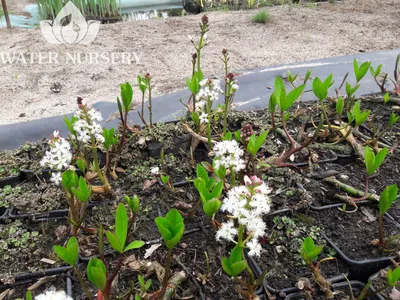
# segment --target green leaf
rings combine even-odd
[[[357,80],[357,83],[361,81],[364,76],[365,76],[369,69],[371,64],[371,62],[365,62],[360,66],[359,67],[358,63],[356,59],[354,59],[353,63],[355,75]]]
[[[133,195],[131,199],[130,197],[126,195],[125,194],[124,199],[127,203],[129,207],[132,212],[132,213],[136,214],[139,210],[140,203],[140,199],[137,195]]]
[[[398,284],[397,283],[400,279],[400,267],[397,267],[395,270],[389,269],[387,273],[387,279],[389,286],[394,287]]]
[[[271,114],[274,114],[276,112],[277,100],[275,94],[276,93],[272,93],[270,96],[269,100],[269,104],[268,107]]]
[[[387,186],[380,196],[379,203],[379,209],[380,215],[384,215],[388,210],[391,206],[393,202],[397,199],[398,193],[398,188],[396,184],[392,184],[394,185]]]
[[[305,76],[303,84],[304,83],[305,85],[310,78],[311,74],[312,71],[309,69],[308,69]]]
[[[133,95],[133,90],[131,84],[128,82],[127,82],[120,85],[121,91],[121,97],[124,111],[127,112],[131,110],[131,106]]]
[[[306,86],[305,84],[304,84],[300,86],[295,88],[290,92],[287,95],[283,101],[283,103],[281,99],[280,104],[280,106],[283,112],[287,110],[292,106],[294,102],[298,100],[302,94]]]
[[[377,154],[375,158],[375,166],[374,164],[375,171],[379,168],[385,159],[385,158],[389,151],[387,148],[382,148]]]
[[[64,122],[66,126],[67,127],[69,132],[73,135],[77,134],[76,133],[76,132],[73,128],[73,124],[77,121],[77,117],[75,116],[72,117],[70,121],[67,116],[64,116]]]
[[[242,254],[243,249],[240,245],[236,245],[231,252],[230,258],[229,259],[225,257],[222,258],[222,266],[224,271],[230,276],[235,277],[239,275],[243,272],[247,265],[247,264],[246,260],[243,260],[243,252]]]
[[[76,162],[77,167],[78,165],[79,170],[83,172],[84,173],[86,173],[86,169],[84,160],[80,159],[79,158]]]
[[[384,102],[385,104],[390,101],[390,97],[389,93],[385,93],[384,98],[383,96]]]
[[[144,278],[139,274],[138,277],[138,281],[141,287],[143,287],[145,284]]]
[[[315,245],[313,239],[310,237],[308,237],[303,241],[300,252],[305,262],[310,263],[315,259],[316,259],[323,249],[323,246],[317,246]]]
[[[209,200],[215,198],[219,199],[222,193],[224,185],[223,181],[219,181],[214,187],[212,191],[209,196],[209,199],[206,200]]]
[[[281,106],[286,97],[286,89],[283,81],[281,77],[279,76],[278,75],[275,79],[274,86],[274,92],[276,103],[277,104],[280,106]]]
[[[332,80],[333,78],[333,74],[330,74],[325,80],[323,83],[328,89],[334,84],[334,81]]]
[[[111,232],[110,231],[106,231],[106,235],[110,245],[113,249],[119,253],[123,253],[123,250],[124,246],[121,242],[118,237]]]
[[[68,242],[65,248],[61,246],[56,245],[53,247],[55,252],[56,252],[57,256],[70,266],[74,266],[76,263],[78,259],[78,252],[79,254],[78,243],[76,237],[71,237],[68,241]]]
[[[328,93],[328,87],[319,79],[321,78],[316,77],[314,80],[312,85],[313,91],[316,97],[321,101],[322,101],[327,97]]]
[[[134,241],[129,244],[128,245],[124,250],[123,252],[126,252],[133,249],[137,249],[142,247],[146,244],[142,241],[137,240],[139,241]]]
[[[117,143],[117,139],[114,135],[114,128],[110,128],[110,129],[103,128],[103,132],[104,142],[103,144],[105,149],[108,150],[114,145]]]
[[[154,220],[166,244],[167,248],[171,249],[176,246],[182,238],[184,231],[185,226],[184,225],[183,219],[180,213],[176,209],[172,209],[167,213],[165,217],[158,217]]]
[[[375,156],[373,151],[370,147],[366,146],[364,150],[364,159],[366,167],[367,173],[368,175],[372,175],[375,171],[374,167],[375,165]]]
[[[208,172],[206,170],[201,164],[197,164],[196,173],[197,177],[200,178],[205,179],[203,180],[208,181]]]
[[[260,148],[261,148],[265,141],[269,133],[269,130],[263,132],[257,137],[255,145],[256,151],[257,152],[258,152]]]
[[[32,300],[33,298],[32,297],[32,293],[29,291],[27,291],[26,294],[26,300]]]
[[[77,189],[73,187],[71,189],[72,192],[75,196],[77,198],[82,202],[85,203],[87,202],[91,195],[92,190],[90,185],[87,184],[85,179],[82,177],[79,178],[78,188],[79,189]]]
[[[235,140],[238,142],[242,141],[241,140],[241,130],[240,129],[238,130],[234,133]]]
[[[392,126],[396,124],[400,117],[400,116],[398,116],[394,113],[392,113],[389,119],[389,126]]]
[[[105,265],[104,264],[100,259],[96,258],[91,258],[88,264],[87,269],[87,276],[89,280],[90,281],[99,289],[103,291],[105,290],[106,284],[106,274],[107,274]]]
[[[221,201],[215,198],[210,200],[204,203],[203,208],[203,209],[207,216],[211,217],[215,215],[221,207],[222,203]]]
[[[162,174],[161,175],[161,180],[164,185],[166,185],[169,181],[170,177],[168,175]]]
[[[123,249],[125,246],[127,236],[128,226],[128,218],[125,206],[121,203],[119,203],[116,214],[115,225],[115,234],[119,240]]]
[[[221,140],[226,141],[231,141],[232,139],[232,133],[228,131],[221,139]]]
[[[336,111],[338,115],[339,119],[342,116],[343,112],[344,105],[344,101],[343,97],[338,97],[336,104]]]
[[[66,170],[62,175],[62,182],[61,180],[62,185],[67,191],[71,191],[71,189],[77,187],[78,185],[78,177],[74,170]]]

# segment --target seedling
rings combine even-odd
[[[142,297],[145,297],[147,291],[148,291],[152,284],[152,280],[150,279],[146,281],[144,279],[141,275],[138,275],[138,280],[140,287],[140,293],[136,293],[135,298],[135,300],[139,300],[144,298]]]
[[[370,68],[370,72],[374,79],[376,83],[379,87],[381,91],[381,93],[386,93],[386,90],[385,85],[389,74],[385,73],[382,78],[381,75],[382,64],[380,64],[380,66],[379,64],[375,70],[371,65]]]
[[[383,248],[385,248],[386,242],[384,241],[383,226],[383,217],[384,215],[389,209],[393,203],[397,198],[398,192],[398,188],[396,184],[392,184],[394,185],[387,186],[380,196],[379,203],[379,245]]]
[[[161,298],[164,294],[167,288],[168,282],[170,278],[170,269],[172,257],[172,253],[173,249],[180,241],[184,233],[185,227],[183,219],[180,213],[176,209],[172,209],[167,213],[165,217],[158,217],[154,220],[168,250],[165,266],[165,270],[162,289],[156,293],[157,297]]]
[[[331,74],[322,82],[320,78],[318,77],[315,78],[312,85],[312,89],[314,94],[318,99],[320,101],[320,105],[325,118],[328,124],[330,132],[332,132],[333,131],[327,114],[325,104],[324,106],[324,101],[328,95],[328,91],[331,86],[332,86],[334,82],[332,81],[333,75]]]
[[[325,294],[325,299],[333,299],[333,294],[330,288],[330,284],[329,284],[321,273],[319,267],[322,262],[335,259],[333,257],[329,257],[319,260],[315,265],[314,262],[318,257],[323,250],[323,246],[316,245],[311,237],[307,237],[303,242],[301,246],[300,253],[303,259],[307,265],[313,273],[316,282],[321,289]]]
[[[71,237],[68,241],[66,246],[64,247],[56,245],[53,248],[59,258],[72,267],[77,276],[78,279],[81,285],[83,290],[88,298],[89,300],[93,299],[93,297],[88,288],[82,275],[82,274],[76,264],[78,260],[79,249],[78,242],[76,238],[77,237]]]
[[[372,299],[373,297],[388,288],[390,288],[395,289],[396,287],[400,282],[400,266],[399,268],[398,266],[394,269],[389,268],[386,275],[386,284],[385,284],[374,292],[373,293],[369,292],[369,288],[370,288],[372,284],[372,280],[367,283],[357,299],[358,300],[362,300],[367,297]]]
[[[122,124],[122,134],[119,146],[119,153],[121,153],[123,145],[125,144],[126,133],[127,129],[127,124],[128,114],[132,107],[131,107],[133,96],[133,90],[131,84],[128,82],[125,83],[120,85],[121,93],[120,92],[121,98],[117,97],[117,102],[120,115],[121,122]]]
[[[71,170],[67,170],[62,176],[61,184],[65,192],[69,206],[69,220],[72,226],[71,234],[75,236],[77,235],[79,229],[87,230],[80,225],[84,222],[86,213],[87,203],[92,193],[92,189],[90,185],[88,185],[83,177],[78,178],[77,174]]]
[[[278,159],[275,157],[268,161],[267,162],[279,167],[290,166],[293,165],[287,163],[288,158],[297,152],[302,150],[310,144],[317,138],[318,134],[321,129],[323,125],[323,115],[321,115],[321,120],[320,124],[315,131],[313,136],[300,145],[297,145],[296,142],[289,132],[286,125],[287,119],[289,115],[288,110],[302,95],[306,86],[305,84],[299,85],[301,86],[295,88],[287,94],[285,85],[281,77],[276,77],[274,85],[274,90],[273,94],[270,99],[270,103],[271,101],[274,107],[279,106],[281,111],[281,115],[282,125],[286,136],[290,143],[289,149],[285,150]]]
[[[147,90],[149,85],[148,80],[146,76],[142,77],[139,75],[138,74],[137,81],[138,85],[140,90],[142,94],[141,108],[141,112],[138,111],[138,114],[144,125],[147,126],[147,124],[144,117],[144,108],[145,96],[146,90]]]
[[[267,137],[269,132],[267,131],[263,131],[258,137],[254,134],[252,134],[247,144],[247,150],[250,154],[251,161],[252,161],[253,172],[256,176],[257,174],[257,167],[255,161],[255,159],[256,155],[261,148],[261,147],[264,143]]]
[[[128,217],[126,209],[124,205],[121,203],[117,206],[115,221],[115,232],[106,231],[107,238],[110,245],[119,255],[118,261],[113,273],[109,276],[107,275],[107,271],[105,266],[103,260],[96,258],[91,258],[87,268],[87,275],[89,280],[98,288],[99,292],[105,300],[111,299],[110,298],[112,283],[117,275],[122,266],[123,254],[131,250],[140,248],[144,245],[143,241],[136,240],[126,245],[126,241],[128,236]],[[99,234],[99,250],[103,247],[101,242],[102,240],[102,230],[100,230],[101,234]],[[100,250],[101,257],[105,254],[102,254],[103,250]]]
[[[104,142],[103,145],[106,152],[106,162],[104,168],[103,175],[106,183],[104,184],[109,186],[109,184],[106,173],[109,170],[110,166],[110,152],[112,152],[112,148],[117,144],[118,140],[114,133],[115,129],[113,128],[108,129],[104,128],[103,129]],[[117,177],[114,169],[111,173],[114,179],[118,178]],[[111,189],[111,187],[108,188]]]

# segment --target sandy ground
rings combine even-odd
[[[118,23],[102,26],[96,39],[89,45],[51,45],[46,42],[39,29],[0,29],[0,55],[25,53],[29,59],[28,53],[57,53],[61,59],[68,53],[108,53],[135,52],[140,58],[137,64],[134,58],[131,64],[95,64],[91,63],[71,64],[64,64],[62,60],[57,64],[40,64],[36,56],[33,63],[6,64],[0,59],[0,124],[14,123],[73,112],[75,108],[77,96],[82,96],[92,103],[99,101],[115,101],[119,93],[119,84],[125,81],[136,82],[136,75],[150,72],[153,77],[155,96],[169,93],[185,87],[185,78],[191,74],[191,56],[193,49],[187,37],[188,33],[195,36],[201,16],[188,16],[190,17]],[[315,8],[307,7],[294,7],[289,11],[288,6],[268,8],[273,20],[267,24],[255,24],[250,21],[256,11],[213,12],[208,14],[211,23],[210,42],[204,51],[203,70],[206,75],[222,74],[221,50],[225,47],[231,50],[231,69],[238,70],[358,53],[360,51],[371,51],[400,48],[400,0],[347,0],[346,3],[333,5],[327,4]],[[51,89],[56,84],[60,84],[61,93],[54,93]],[[139,91],[135,89],[135,100],[139,100]]]

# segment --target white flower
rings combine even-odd
[[[208,123],[208,114],[204,113],[200,113],[202,114],[199,114],[199,118],[200,124]]]
[[[68,167],[72,159],[71,144],[63,138],[58,135],[58,137],[54,137],[49,142],[50,148],[45,154],[43,158],[40,162],[41,167],[48,167],[52,169],[60,171],[61,170]],[[53,135],[54,136],[54,132]]]
[[[230,141],[224,141],[216,143],[213,149],[215,156],[214,163],[215,161],[215,168],[218,169],[223,165],[228,171],[232,166],[237,173],[245,168],[245,162],[242,158],[244,151],[240,148],[238,143],[234,140]]]
[[[44,293],[39,295],[35,297],[35,300],[73,300],[72,298],[65,293],[65,291],[57,291],[53,288],[49,290],[44,292]]]
[[[251,256],[260,256],[262,248],[260,244],[259,244],[257,239],[255,237],[248,242],[247,241],[246,245],[249,249],[250,250],[248,254]]]
[[[52,173],[51,176],[50,181],[54,183],[55,185],[59,185],[62,180],[61,173],[59,172],[55,173]]]
[[[151,169],[151,173],[154,175],[158,175],[159,173],[159,167],[154,167]]]
[[[199,82],[201,88],[195,98],[199,100],[199,101],[203,100],[207,101],[208,100],[215,101],[219,99],[219,96],[222,91],[220,84],[220,81],[217,79],[210,79],[206,78]]]
[[[73,128],[76,132],[78,141],[84,144],[88,144],[92,142],[92,137],[96,143],[100,144],[104,143],[103,129],[99,123],[96,123],[103,120],[101,113],[93,108],[89,109],[85,106],[81,106],[75,113],[75,117],[79,119],[73,124]]]
[[[217,231],[216,235],[216,239],[218,242],[221,238],[232,241],[237,234],[238,232],[236,228],[235,229],[234,224],[232,220],[229,221],[221,224],[221,228]]]
[[[60,136],[60,134],[58,130],[54,130],[53,135],[54,138],[59,138]]]

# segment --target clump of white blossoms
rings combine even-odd
[[[219,80],[217,79],[206,78],[199,82],[201,87],[199,91],[196,96],[196,105],[195,109],[199,116],[200,123],[208,123],[208,119],[207,106],[210,105],[212,106],[212,102],[218,100],[219,96],[222,91]],[[211,110],[211,107],[208,109]]]
[[[78,103],[79,109],[75,112],[75,116],[77,119],[73,124],[73,128],[77,135],[77,140],[85,144],[89,144],[93,142],[97,144],[100,144],[104,142],[103,130],[101,126],[98,122],[103,120],[101,113],[93,108],[91,108],[86,104],[82,98],[78,98]]]
[[[235,241],[235,237],[238,237],[238,244],[246,245],[249,249],[249,256],[259,256],[262,249],[258,241],[260,237],[265,236],[266,225],[262,218],[266,214],[270,213],[270,199],[268,195],[271,193],[271,189],[262,180],[255,176],[250,177],[246,176],[244,178],[245,185],[232,188],[228,193],[221,206],[221,210],[229,213],[235,221],[231,220],[221,224],[221,228],[217,231],[216,240],[224,239],[230,241]]]
[[[55,288],[51,288],[51,289],[46,291],[42,294],[39,295],[34,298],[36,300],[73,300],[73,298],[67,295],[65,291],[56,291]]]
[[[67,169],[72,159],[71,147],[70,143],[60,136],[59,131],[55,130],[51,138],[48,142],[50,146],[50,150],[46,151],[46,152],[43,158],[40,162],[41,167],[47,167],[53,170],[61,171],[63,169]],[[61,172],[56,173],[52,173],[50,180],[57,185],[61,182]]]
[[[243,158],[244,152],[239,146],[236,140],[230,140],[232,141],[226,140],[228,141],[223,141],[219,142],[214,145],[213,150],[215,156],[214,161],[216,170],[223,166],[228,170],[232,167],[236,173],[244,169],[245,169],[245,162]]]

